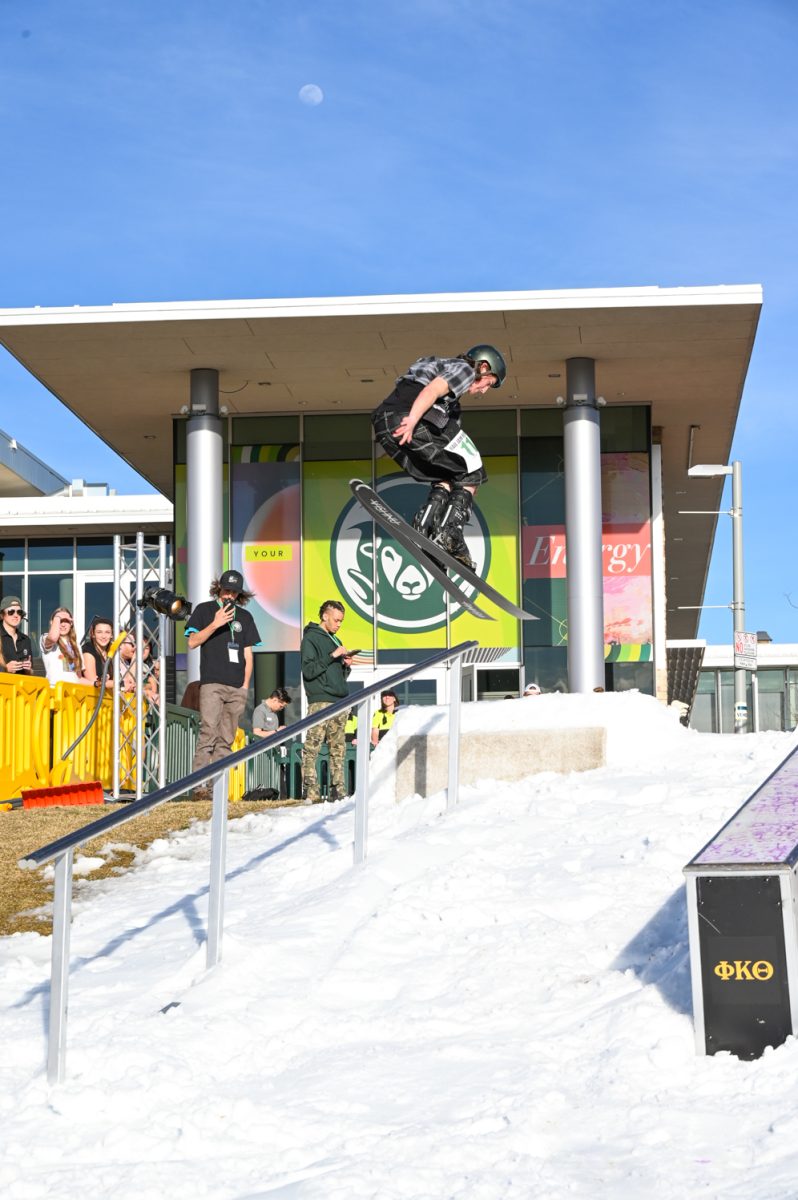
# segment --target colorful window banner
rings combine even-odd
[[[641,653],[653,640],[649,455],[639,452],[602,454],[601,458],[603,583],[605,640],[607,646],[627,645],[642,648],[638,658],[613,656],[611,661],[648,661],[650,655]],[[566,595],[567,559],[564,521],[534,524],[534,488],[524,508],[529,521],[522,528],[522,565],[526,599],[531,611],[539,610],[546,620],[552,646],[566,642]],[[537,634],[545,632],[542,625]]]
[[[305,621],[315,619],[320,601],[339,596],[347,606],[346,644],[372,646],[375,607],[378,621],[378,645],[381,650],[436,649],[446,646],[447,604],[445,593],[414,556],[373,523],[349,491],[351,477],[371,478],[370,464],[363,462],[309,462],[304,467],[303,504],[304,607]],[[515,457],[486,459],[490,482],[480,491],[466,536],[481,572],[498,589],[517,601],[519,588],[518,553],[518,495]],[[518,622],[486,603],[496,619],[488,624],[453,606],[448,610],[452,642],[475,639],[484,647],[518,648]],[[389,458],[378,462],[378,491],[393,508],[410,520],[429,490],[400,471]]]
[[[302,547],[303,569],[303,622],[318,621],[318,609],[325,600],[340,599],[348,612],[340,635],[348,649],[373,650],[373,544],[372,523],[355,499],[349,487],[349,480],[354,477],[370,479],[372,462],[365,460],[305,462],[303,472],[303,530]]]
[[[231,565],[243,574],[246,588],[255,594],[249,606],[261,638],[261,652],[298,651],[301,637],[300,591],[301,587],[301,525],[300,464],[297,446],[243,446],[231,448]]]

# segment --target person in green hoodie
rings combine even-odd
[[[300,648],[302,676],[308,703],[308,715],[315,714],[349,694],[347,679],[351,669],[353,652],[348,651],[337,635],[345,615],[344,605],[339,600],[327,600],[320,606],[318,623],[309,622],[304,629]],[[312,728],[306,738],[303,754],[303,796],[306,802],[318,803],[322,800],[316,766],[321,743],[326,740],[329,748],[329,783],[328,800],[332,802],[347,797],[347,789],[344,782],[345,728],[348,712],[344,712]]]

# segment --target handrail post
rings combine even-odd
[[[449,708],[448,783],[446,805],[447,811],[455,806],[459,799],[459,768],[462,680],[462,657],[459,656],[450,663],[449,684]]]
[[[73,855],[73,850],[69,849],[56,859],[53,904],[53,920],[48,1041],[47,1076],[49,1084],[64,1082],[65,1072],[69,970]]]
[[[370,745],[371,729],[368,721],[369,703],[366,698],[357,705],[357,742],[356,765],[355,817],[354,840],[354,865],[360,865],[365,861],[367,852]]]
[[[224,906],[224,892],[226,865],[226,849],[228,806],[229,771],[225,770],[213,780],[213,792],[211,834],[211,851],[206,964],[208,968],[217,965],[221,958]]]

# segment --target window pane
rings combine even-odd
[[[760,732],[769,731],[781,731],[785,729],[784,712],[784,696],[783,691],[779,692],[759,692],[759,728]]]
[[[518,448],[516,430],[516,410],[476,410],[472,411],[465,407],[463,411],[463,427],[474,442],[483,458],[492,455],[516,455]]]
[[[113,624],[114,614],[114,586],[112,582],[93,582],[87,581],[84,586],[85,621],[87,628],[95,617],[105,617]]]
[[[73,538],[47,539],[32,539],[28,542],[29,562],[29,571],[48,570],[67,570],[71,572],[73,567]]]
[[[546,438],[550,437],[563,438],[563,419],[561,410],[554,408],[544,409],[522,409],[520,416],[521,435],[538,438]]]
[[[567,657],[567,647],[524,646],[525,683],[536,682],[544,693],[553,691],[568,692]]]
[[[233,427],[232,440],[234,445],[264,445],[275,446],[299,443],[299,416],[284,415],[271,417],[238,417],[233,419]]]
[[[502,699],[509,694],[517,698],[519,691],[519,673],[517,669],[500,669],[480,670],[477,674],[478,700],[484,700]]]
[[[51,617],[54,610],[60,606],[73,610],[73,576],[65,575],[33,576],[29,577],[28,631],[34,644],[34,655],[39,654],[39,637],[49,629]]]
[[[0,573],[0,598],[8,596],[15,596],[20,598],[24,608],[25,604],[25,599],[23,589],[23,575]]]
[[[370,461],[372,454],[372,441],[370,412],[359,414],[341,414],[337,416],[309,416],[305,419],[303,453],[305,461],[326,461],[364,458]]]
[[[650,409],[646,406],[618,406],[610,405],[600,411],[601,441],[601,452],[630,451],[649,451],[649,419]]]
[[[713,686],[711,690],[703,689],[696,694],[691,711],[690,727],[700,732],[710,733],[717,732],[715,710],[714,679],[714,673],[707,673],[712,681]]]
[[[113,542],[111,538],[96,537],[98,538],[77,538],[77,565],[79,569],[88,570],[113,569]]]
[[[24,539],[17,540],[6,540],[0,541],[0,575],[9,572],[24,572]]]
[[[613,663],[605,665],[606,685],[607,689],[616,692],[635,689],[646,695],[654,695],[654,684],[653,663]]]

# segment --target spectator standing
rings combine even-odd
[[[108,657],[108,649],[113,639],[113,624],[109,619],[102,617],[94,617],[90,625],[87,636],[81,646],[83,661],[84,679],[98,688],[103,668]]]
[[[253,733],[259,737],[268,737],[279,729],[279,719],[278,715],[291,701],[291,695],[283,688],[277,688],[259,705],[255,708],[252,719]]]
[[[381,739],[385,736],[392,726],[399,704],[398,698],[394,692],[386,691],[381,694],[381,706],[374,714],[372,719],[371,740],[372,746],[376,746]]]
[[[239,719],[244,709],[253,668],[253,647],[261,643],[253,617],[244,608],[253,595],[244,588],[243,576],[238,571],[228,570],[212,582],[210,589],[211,600],[196,605],[185,626],[190,649],[200,648],[200,731],[192,767],[195,771],[228,755],[234,740]],[[194,799],[210,798],[210,788],[201,788],[194,791]]]
[[[48,632],[41,635],[40,644],[47,679],[51,686],[55,686],[58,682],[75,683],[84,683],[83,659],[74,629],[74,620],[70,611],[64,607],[58,607],[52,614]]]
[[[308,703],[308,714],[312,716],[349,695],[347,679],[351,669],[352,653],[345,648],[337,635],[345,615],[344,605],[339,600],[327,600],[320,606],[318,623],[309,622],[304,629],[300,650],[303,681]],[[328,799],[332,802],[347,796],[344,780],[345,728],[348,713],[344,711],[312,728],[307,735],[303,753],[303,797],[306,802],[318,803],[322,800],[316,766],[321,743],[326,740],[329,751]]]
[[[536,682],[531,682],[524,688],[523,697],[533,697],[541,695],[541,688]]]
[[[5,596],[0,603],[0,616],[2,620],[0,628],[0,669],[12,673],[30,676],[32,672],[32,645],[30,637],[20,630],[21,624],[26,615],[19,598],[15,596]]]

